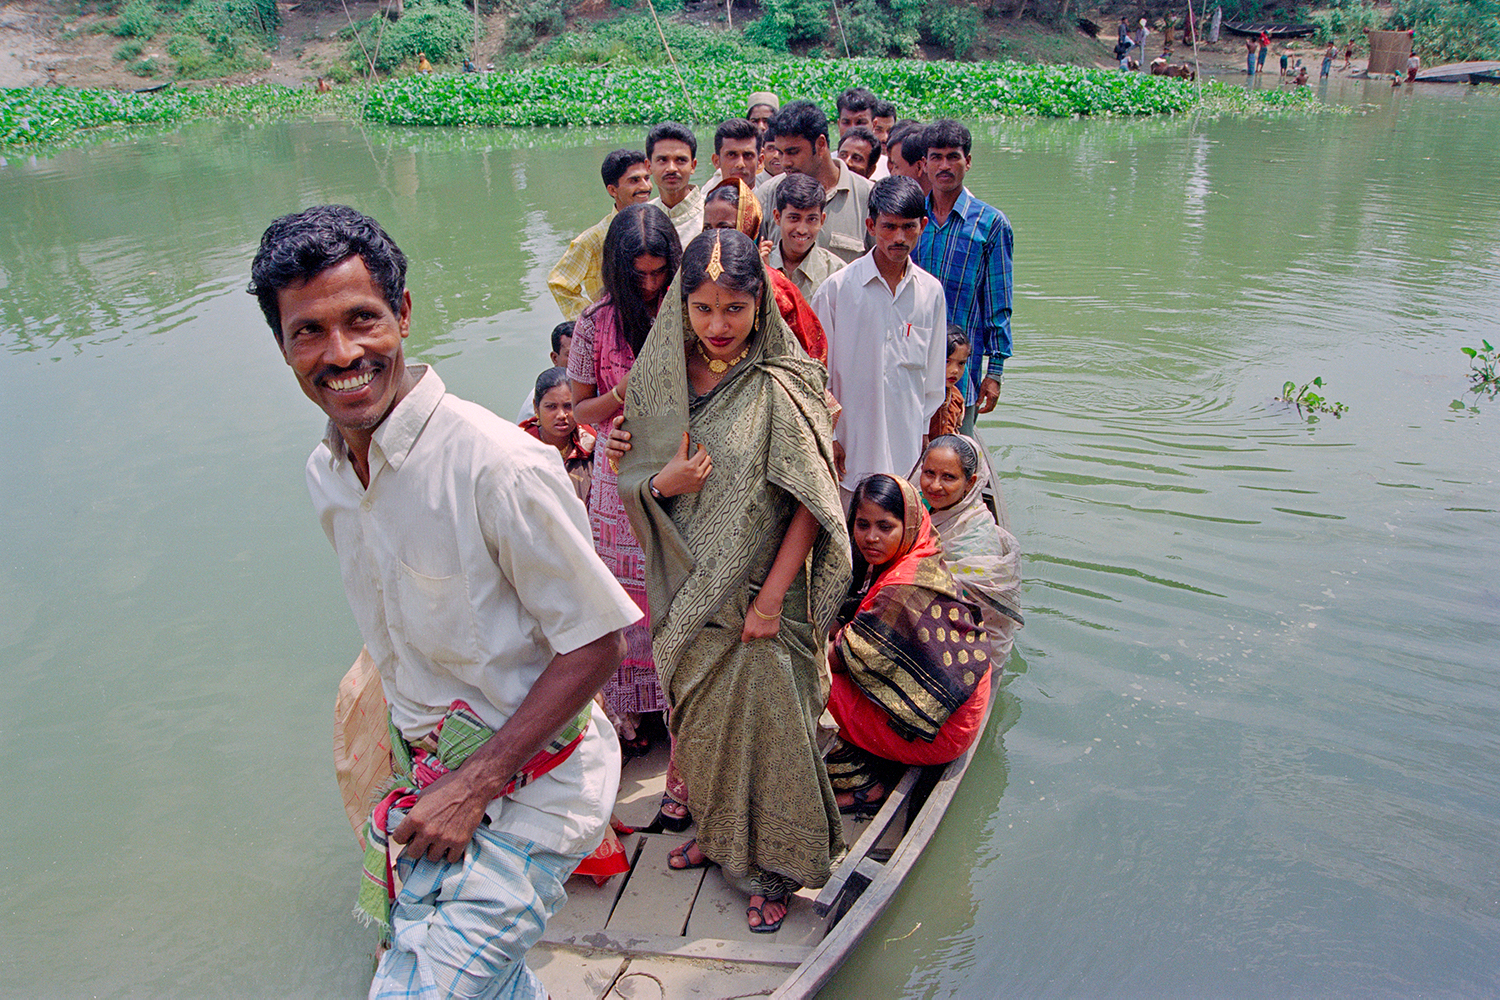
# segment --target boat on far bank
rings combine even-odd
[[[1273,39],[1299,38],[1313,34],[1316,29],[1315,25],[1306,23],[1268,22],[1233,22],[1225,21],[1222,25],[1223,29],[1231,34],[1242,36],[1257,37],[1263,32]]]

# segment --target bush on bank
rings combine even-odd
[[[365,120],[392,125],[503,126],[646,124],[667,120],[712,123],[745,113],[745,96],[754,90],[771,90],[786,99],[802,96],[831,108],[838,92],[862,84],[896,103],[903,116],[922,118],[1060,117],[1180,113],[1195,106],[1197,89],[1184,81],[1069,66],[1030,66],[1012,63],[964,63],[858,59],[854,60],[789,59],[760,65],[682,64],[682,87],[670,67],[544,67],[504,74],[405,77],[376,85],[367,91],[363,109]],[[1214,111],[1249,112],[1285,106],[1311,106],[1314,98],[1304,87],[1288,91],[1250,91],[1213,82],[1203,83],[1204,102]]]

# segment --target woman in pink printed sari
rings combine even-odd
[[[652,326],[662,296],[677,271],[682,252],[677,232],[664,212],[655,206],[638,204],[623,209],[611,223],[604,242],[602,268],[604,294],[581,314],[575,326],[568,368],[576,420],[606,428],[621,413],[630,369]],[[643,554],[620,503],[616,474],[608,464],[605,448],[595,449],[589,509],[589,517],[598,554],[647,617],[626,630],[628,649],[620,669],[603,687],[604,706],[619,733],[626,756],[645,751],[647,741],[636,731],[641,713],[662,711],[666,706],[652,657]]]

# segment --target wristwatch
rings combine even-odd
[[[655,476],[653,475],[648,481],[648,487],[652,496],[657,499],[665,499],[664,495],[657,489],[654,483]]]

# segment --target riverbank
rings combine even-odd
[[[321,117],[404,126],[507,127],[652,123],[668,119],[710,124],[744,112],[745,94],[760,89],[805,96],[831,106],[840,90],[858,84],[899,98],[902,114],[919,118],[1094,117],[1200,113],[1252,115],[1318,107],[1307,88],[1253,90],[1210,81],[1199,87],[1186,81],[1071,66],[1028,66],[1015,63],[958,63],[942,61],[789,59],[769,64],[695,64],[672,67],[540,67],[519,72],[408,76],[376,84],[339,88],[327,93],[272,85],[248,85],[142,93],[64,88],[31,88],[0,91],[0,149],[84,141],[112,129],[144,125],[168,126],[199,118],[291,119]]]

